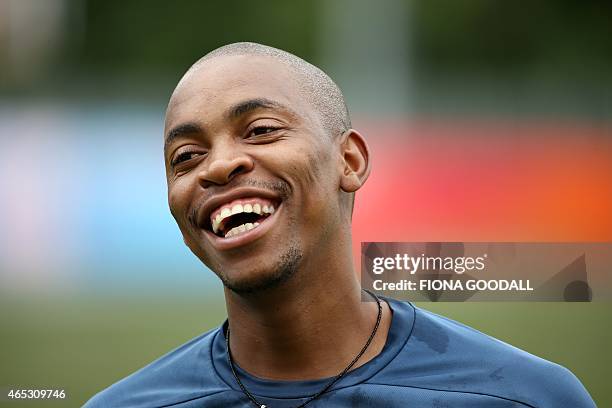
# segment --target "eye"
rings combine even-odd
[[[247,137],[253,137],[265,135],[275,132],[275,131],[280,129],[280,128],[272,126],[258,126],[253,128],[248,132]]]
[[[204,153],[193,151],[187,151],[180,153],[174,157],[176,158],[174,158],[171,163],[173,167],[177,165],[195,158],[202,155]]]

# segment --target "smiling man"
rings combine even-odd
[[[352,128],[341,91],[325,73],[294,55],[259,44],[237,42],[213,51],[194,64],[179,82],[168,104],[165,128],[165,158],[170,209],[190,250],[223,281],[228,320],[220,327],[199,336],[95,396],[86,407],[409,407],[593,407],[593,402],[578,380],[567,370],[449,320],[393,299],[381,298],[361,290],[352,259],[351,222],[354,194],[365,182],[370,172],[370,156],[365,138]]]

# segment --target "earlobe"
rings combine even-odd
[[[357,191],[366,181],[370,173],[371,168],[369,148],[365,139],[360,133],[352,129],[350,129],[341,136],[341,151],[343,167],[340,186],[342,190],[349,193]]]

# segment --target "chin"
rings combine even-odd
[[[281,286],[293,277],[298,268],[302,258],[302,252],[298,250],[295,246],[291,246],[280,258],[276,263],[267,267],[260,267],[255,270],[251,268],[247,269],[236,267],[222,268],[216,272],[226,288],[240,295],[244,295],[267,291]]]

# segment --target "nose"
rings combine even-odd
[[[206,187],[213,185],[223,185],[229,183],[236,175],[247,173],[253,169],[254,164],[252,158],[242,150],[235,141],[229,141],[218,144],[210,150],[206,159],[207,164],[201,171],[199,175],[201,186]]]

